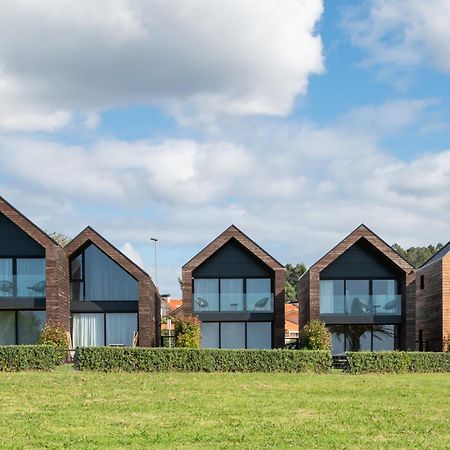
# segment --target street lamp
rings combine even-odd
[[[157,278],[157,245],[158,239],[151,237],[150,240],[154,242],[154,258],[155,276],[155,284],[158,285]]]

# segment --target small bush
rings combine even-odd
[[[331,335],[328,329],[322,321],[314,320],[309,322],[300,330],[299,337],[299,344],[301,349],[312,350],[318,350],[331,351]]]
[[[70,347],[70,335],[63,326],[61,322],[57,321],[55,322],[51,321],[47,321],[40,333],[39,338],[39,345],[47,345],[58,349],[61,360],[66,356]]]
[[[193,316],[183,316],[182,318],[175,320],[174,324],[175,344],[176,347],[189,348],[200,348],[201,333],[200,328],[200,323],[199,319]]]
[[[34,370],[51,370],[61,362],[61,353],[56,349],[54,347],[41,345],[19,345],[17,346],[0,346],[0,371],[11,371]]]
[[[350,373],[365,373],[369,372],[388,373],[417,372],[450,372],[450,353],[424,352],[401,352],[395,351],[393,352],[351,352],[347,353],[348,361],[348,366],[347,371]]]
[[[76,350],[74,364],[78,370],[122,371],[133,372],[141,371],[146,372],[180,371],[185,372],[306,372],[308,371],[321,373],[329,371],[331,367],[331,353],[324,351],[263,350],[246,350],[163,348],[137,348],[81,347]]]

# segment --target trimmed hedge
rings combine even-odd
[[[391,352],[347,352],[348,362],[348,366],[347,371],[354,374],[359,373],[366,373],[370,372],[387,373],[416,372],[450,372],[450,353],[424,352],[404,352],[395,351]]]
[[[63,357],[66,352],[57,349],[51,346],[43,345],[13,345],[9,346],[0,346],[0,371],[11,371],[34,370],[51,370],[61,363]]]
[[[309,372],[328,372],[331,368],[331,352],[321,351],[267,350],[236,350],[214,349],[162,348],[135,348],[83,347],[77,349],[75,354],[74,365],[78,370],[118,371],[135,372],[139,371],[150,372],[180,371],[185,372]]]

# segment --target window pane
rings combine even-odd
[[[81,281],[72,281],[71,284],[71,300],[76,301],[83,301],[84,299],[84,283]]]
[[[346,351],[371,351],[371,339],[372,325],[351,325],[346,328]]]
[[[345,351],[345,341],[344,326],[330,326],[328,327],[331,333],[332,354],[337,354],[344,353]]]
[[[272,327],[270,322],[247,322],[247,348],[252,349],[268,349],[272,348]]]
[[[13,269],[12,259],[6,259],[2,258],[0,261],[0,297],[11,297],[13,294]]]
[[[138,331],[137,322],[137,313],[106,313],[106,345],[122,345],[131,347],[132,345],[134,332]]]
[[[98,313],[73,313],[73,347],[104,346],[104,314]]]
[[[346,305],[348,314],[362,315],[367,314],[372,314],[373,309],[370,302],[369,291],[369,280],[346,280]]]
[[[194,311],[204,312],[211,311],[219,311],[219,284],[218,279],[194,279],[193,307]]]
[[[236,349],[241,349],[245,348],[245,322],[221,322],[221,348]]]
[[[247,311],[254,311],[269,312],[273,311],[273,295],[271,291],[271,279],[264,278],[264,279],[246,279],[247,303]]]
[[[85,251],[85,300],[96,301],[138,301],[138,285],[137,281],[103,252],[94,245],[90,245]]]
[[[220,279],[220,307],[221,311],[243,311],[244,307],[243,280],[244,279]]]
[[[201,348],[220,348],[219,341],[219,322],[201,322]]]
[[[343,314],[345,310],[344,284],[344,280],[320,280],[320,313],[327,314]]]
[[[401,297],[398,293],[398,284],[397,280],[373,280],[374,309],[376,314],[394,314],[398,315],[401,314]]]
[[[82,253],[75,258],[71,261],[71,268],[70,266],[71,272],[71,279],[74,280],[80,280],[83,278],[82,273],[83,275],[82,262]]]
[[[395,339],[396,325],[374,325],[373,340],[373,351],[391,351],[395,349]]]
[[[12,345],[16,344],[15,327],[15,311],[0,311],[0,345]]]
[[[39,334],[43,327],[45,323],[46,319],[46,311],[17,311],[18,329],[18,344],[36,344],[39,339]]]
[[[45,258],[17,258],[17,297],[45,297],[46,282],[45,265]]]

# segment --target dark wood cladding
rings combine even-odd
[[[417,313],[416,327],[417,337],[421,335],[425,350],[436,351],[449,351],[450,329],[450,254],[448,254],[441,259],[426,265],[417,271],[416,285]],[[423,279],[423,290],[421,284],[421,279]]]
[[[68,266],[68,261],[90,243],[94,244],[120,266],[138,281],[139,291],[138,313],[139,319],[139,345],[145,347],[150,347],[159,345],[160,337],[160,297],[157,289],[149,275],[127,257],[98,233],[90,227],[87,227],[65,247],[67,264]]]
[[[233,238],[258,259],[269,267],[274,272],[274,298],[273,347],[284,347],[284,310],[285,288],[285,270],[283,266],[241,231],[236,226],[232,225],[183,266],[182,271],[182,295],[183,301],[182,310],[184,315],[192,314],[193,310],[192,301],[192,293],[193,289],[192,282],[193,271],[216,252]]]
[[[415,271],[413,267],[399,255],[384,241],[364,225],[361,225],[351,233],[318,261],[299,279],[299,318],[300,328],[304,326],[310,320],[320,319],[320,273],[357,242],[363,239],[381,254],[388,264],[394,264],[398,269],[402,276],[401,288],[404,317],[402,324],[402,347],[406,350],[413,350],[416,348],[415,327]]]
[[[3,214],[36,242],[45,249],[46,269],[46,304],[47,320],[60,321],[67,330],[70,331],[69,292],[69,277],[67,260],[65,255],[65,251],[43,231],[11,205],[7,201],[0,197],[0,212]]]

